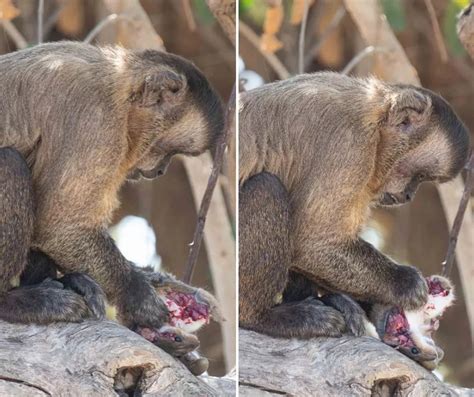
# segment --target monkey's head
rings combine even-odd
[[[438,95],[426,89],[403,85],[388,86],[391,92],[388,96],[390,100],[382,121],[381,150],[386,149],[393,157],[380,193],[377,198],[378,204],[385,206],[400,205],[412,200],[420,184],[426,182],[442,183],[450,180],[456,176],[462,169],[467,160],[469,149],[469,132],[447,102]],[[386,163],[380,165],[386,168]]]
[[[131,161],[129,179],[137,179],[143,177],[150,179],[165,173],[172,156],[178,154],[196,156],[213,147],[217,138],[223,129],[223,111],[220,99],[202,73],[190,62],[176,55],[152,50],[148,50],[128,56],[126,63],[132,77],[129,97],[130,107],[128,122],[129,157]]]

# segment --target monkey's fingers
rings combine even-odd
[[[392,302],[385,302],[396,306],[400,306],[404,309],[411,310],[420,308],[426,304],[428,299],[428,285],[425,279],[419,270],[414,267],[398,265],[397,271],[396,282],[392,287]]]
[[[136,286],[133,293],[125,293],[117,305],[119,319],[122,324],[132,329],[137,326],[152,328],[160,328],[169,321],[170,315],[169,311],[165,303],[158,295],[150,284],[144,282]]]
[[[105,296],[101,288],[92,278],[85,274],[81,273],[68,273],[58,280],[64,285],[64,288],[71,290],[83,297],[87,305],[95,318],[100,320],[105,318]]]
[[[214,321],[219,322],[225,321],[219,305],[215,297],[207,291],[202,289],[198,289],[196,295],[196,299],[198,303],[206,304],[209,308],[210,316]]]

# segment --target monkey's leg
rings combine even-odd
[[[91,312],[93,317],[97,319],[103,319],[105,316],[105,296],[100,286],[91,278],[85,274],[81,273],[69,273],[58,279],[56,279],[58,271],[56,263],[49,257],[40,251],[35,250],[31,250],[28,257],[28,263],[20,278],[20,286],[35,285],[42,283],[42,286],[46,286],[53,285],[73,291],[80,295],[85,301]]]
[[[33,227],[33,204],[30,171],[22,157],[16,150],[9,148],[0,148],[0,184],[1,188],[0,201],[0,319],[11,322],[28,323],[49,323],[55,321],[78,321],[91,314],[82,297],[70,291],[65,291],[50,283],[41,285],[11,289],[11,280],[19,276],[26,266],[30,246]]]
[[[30,171],[22,156],[15,150],[11,148],[0,148],[0,185],[1,189],[0,200],[0,294],[4,294],[11,288],[11,284],[14,278],[18,277],[26,266],[33,228],[33,203]]]
[[[21,275],[20,280],[20,286],[23,286],[39,284],[47,278],[54,279],[57,277],[57,267],[55,263],[46,255],[40,251],[32,250],[29,252],[27,264]]]
[[[289,235],[289,205],[287,192],[277,177],[267,173],[261,173],[249,179],[239,191],[239,248],[240,252],[239,271],[239,304],[240,326],[277,337],[293,337],[308,338],[321,335],[338,336],[345,330],[344,318],[340,312],[311,297],[299,302],[281,303],[283,292],[287,283],[291,257],[291,247]]]

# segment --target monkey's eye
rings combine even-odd
[[[415,347],[414,346],[411,350],[411,353],[415,355],[419,354],[419,350]]]
[[[408,117],[407,117],[398,125],[403,126],[408,126],[410,123],[410,121]]]
[[[427,177],[428,176],[424,173],[420,173],[417,175],[417,179],[420,180],[425,180]]]
[[[177,336],[174,338],[175,342],[179,342],[178,343],[182,342],[182,338],[179,336]]]

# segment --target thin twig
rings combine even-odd
[[[437,19],[435,10],[432,3],[432,0],[424,0],[432,25],[435,38],[442,62],[445,63],[448,61],[448,55],[439,24]]]
[[[24,37],[12,22],[8,20],[0,20],[0,25],[3,25],[4,29],[7,34],[15,44],[18,49],[23,49],[27,47],[28,43]]]
[[[85,43],[91,43],[101,31],[109,25],[121,19],[130,20],[129,18],[124,15],[120,14],[111,14],[106,17],[99,22],[89,33],[83,41]]]
[[[191,5],[189,0],[181,0],[183,11],[184,9],[184,14],[190,31],[193,32],[196,30],[196,24],[193,13]]]
[[[305,38],[307,22],[308,17],[309,5],[309,0],[304,0],[304,7],[303,16],[300,29],[299,39],[298,62],[298,73],[300,74],[304,73],[304,68]]]
[[[328,25],[325,30],[321,35],[319,39],[312,48],[308,51],[308,55],[305,64],[306,69],[309,65],[309,64],[317,55],[326,41],[336,29],[339,25],[343,19],[346,14],[346,10],[344,6],[341,5],[336,12]]]
[[[38,6],[37,27],[37,41],[40,45],[43,41],[43,29],[44,9],[44,0],[39,0]]]
[[[458,209],[450,234],[448,248],[446,257],[442,264],[442,275],[448,277],[450,274],[453,266],[455,255],[455,251],[460,230],[463,219],[471,194],[471,192],[474,186],[474,153],[472,153],[466,167],[466,176],[465,185]]]
[[[236,99],[236,84],[234,84],[232,92],[228,102],[225,117],[225,123],[224,130],[217,144],[212,168],[198,214],[198,218],[192,242],[190,245],[190,249],[183,277],[184,283],[190,283],[197,260],[203,238],[203,233],[207,215],[211,201],[212,195],[217,183],[221,168],[223,163],[225,151],[234,128],[234,118]]]
[[[381,47],[368,46],[361,51],[353,57],[349,63],[344,68],[341,73],[345,75],[349,74],[355,66],[357,66],[363,59],[372,54],[375,52],[387,52],[387,50]]]
[[[43,41],[45,38],[51,31],[56,24],[62,12],[71,0],[63,0],[54,11],[51,15],[52,16],[49,16],[44,24],[43,33]]]
[[[258,36],[250,27],[240,20],[239,23],[239,30],[240,34],[248,40],[259,52],[265,59],[268,64],[273,70],[277,75],[279,79],[286,79],[290,77],[290,74],[286,68],[280,60],[273,54],[267,53],[261,50]]]

